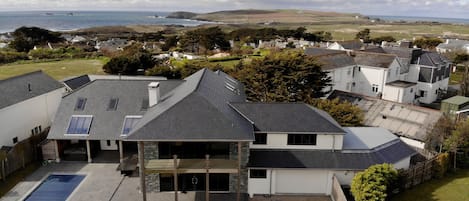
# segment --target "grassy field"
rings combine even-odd
[[[433,180],[424,184],[419,185],[412,189],[404,192],[393,198],[392,201],[469,201],[469,170],[460,170],[455,173],[451,173],[445,178],[437,180]]]
[[[42,70],[49,75],[58,80],[61,80],[65,78],[79,75],[88,74],[104,74],[102,67],[106,59],[76,59],[72,60],[68,60],[36,63],[36,62],[17,63],[5,65],[0,65],[0,80],[11,77],[39,70]]]

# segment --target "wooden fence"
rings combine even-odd
[[[50,129],[46,129],[41,133],[19,142],[14,146],[10,149],[0,150],[0,179],[5,180],[7,176],[20,169],[25,168],[28,164],[32,162],[41,160],[40,147],[37,146],[41,141],[45,140]]]

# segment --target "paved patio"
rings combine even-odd
[[[32,191],[45,178],[50,174],[54,173],[85,174],[85,178],[77,188],[75,192],[69,197],[68,201],[127,201],[132,200],[137,201],[142,200],[142,196],[139,185],[139,177],[130,177],[121,175],[117,168],[119,164],[115,163],[98,163],[76,162],[62,162],[58,164],[53,163],[42,167],[29,176],[23,181],[18,184],[8,193],[3,197],[0,201],[17,201],[22,199]],[[273,196],[269,197],[257,196],[249,200],[247,195],[243,194],[242,201],[250,200],[253,201],[332,201],[328,196]],[[204,192],[193,192],[181,193],[178,194],[179,201],[205,201],[205,196]],[[170,201],[174,201],[174,192],[163,192],[159,193],[147,193],[147,200]],[[236,201],[236,194],[210,194],[210,201]]]

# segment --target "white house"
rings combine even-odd
[[[0,132],[0,146],[13,146],[18,142],[26,139],[41,132],[45,129],[50,126],[60,103],[63,94],[65,90],[63,85],[46,74],[40,71],[30,73],[3,80],[0,80],[0,89],[1,93],[0,100],[0,128],[2,128]]]
[[[457,51],[461,51],[466,53],[469,54],[469,42],[468,40],[450,39],[446,39],[446,41],[445,42],[440,44],[436,47],[436,51],[439,53],[453,52]]]
[[[410,159],[416,152],[386,129],[373,127],[342,128],[328,115],[324,112],[303,104],[255,103],[238,103],[233,105],[235,109],[252,122],[255,127],[255,141],[249,144],[250,151],[248,167],[249,174],[248,183],[248,194],[252,197],[256,195],[293,194],[318,194],[331,195],[333,175],[337,178],[341,185],[349,185],[356,172],[363,170],[374,164],[391,163],[398,169],[405,169],[410,167]],[[283,114],[277,116],[271,114]]]

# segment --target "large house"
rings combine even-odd
[[[0,132],[0,146],[11,147],[17,143],[41,132],[50,126],[60,103],[62,96],[65,91],[65,87],[60,83],[41,71],[38,71],[2,80],[0,80],[0,128],[2,128]]]
[[[440,43],[436,48],[437,52],[441,53],[454,52],[460,51],[461,52],[469,54],[469,42],[468,40],[450,39],[446,39],[444,43]]]
[[[409,147],[388,131],[380,128],[343,128],[326,113],[303,103],[258,103],[246,102],[243,84],[224,73],[203,69],[182,80],[94,80],[64,97],[48,137],[55,142],[57,159],[70,160],[70,155],[80,154],[90,162],[103,151],[119,153],[121,168],[126,168],[125,155],[138,149],[141,184],[142,191],[149,193],[167,191],[201,191],[223,193],[236,193],[238,198],[243,194],[256,195],[289,193],[294,194],[317,194],[330,195],[333,175],[344,185],[348,185],[355,172],[362,170],[374,164],[391,163],[397,168],[408,168],[415,151]]]
[[[332,79],[332,85],[331,89],[344,91],[361,94],[367,96],[379,97],[388,100],[401,103],[413,104],[420,103],[429,104],[437,100],[447,90],[449,79],[451,63],[445,58],[437,53],[422,51],[421,49],[397,47],[387,48],[378,47],[367,50],[359,51],[345,50],[347,51],[316,48],[309,48],[305,50],[305,54],[315,57],[322,66],[323,70],[328,71],[329,75]]]

